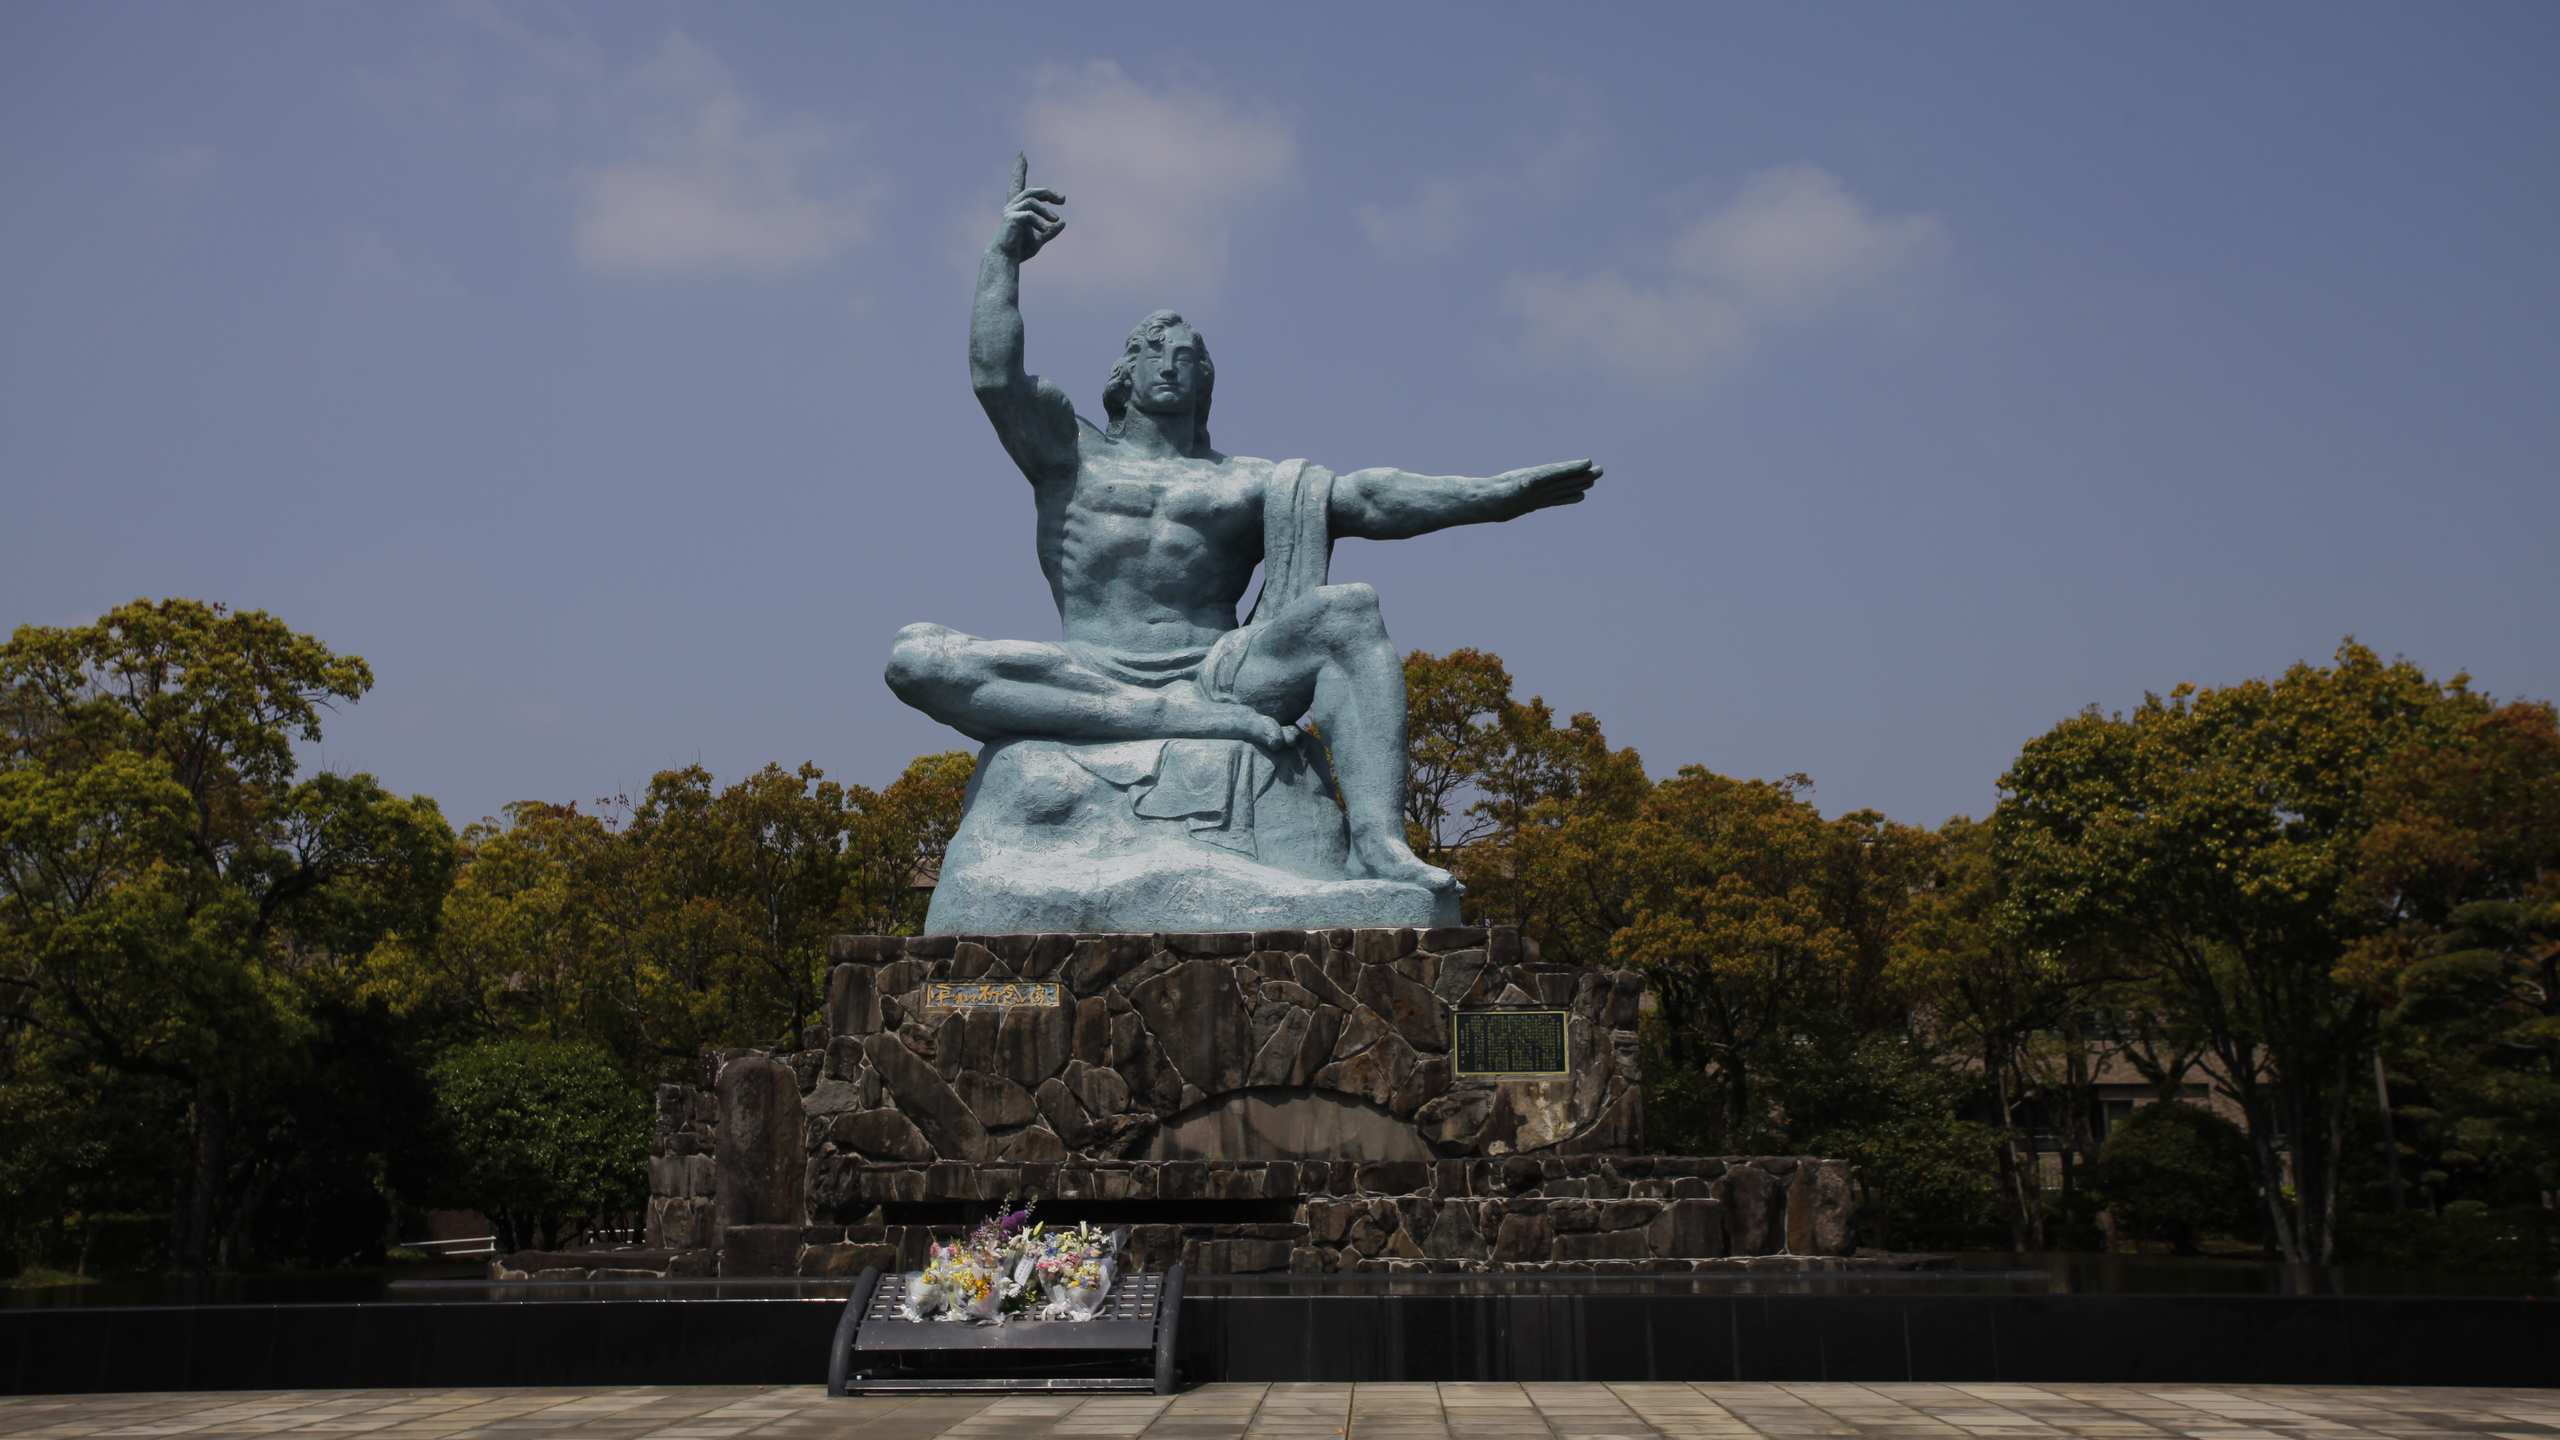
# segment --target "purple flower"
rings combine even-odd
[[[1001,1232],[1009,1233],[1022,1227],[1028,1220],[1031,1212],[1028,1208],[1005,1214],[1000,1223]]]

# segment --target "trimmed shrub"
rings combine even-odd
[[[2257,1231],[2257,1190],[2249,1143],[2240,1130],[2214,1112],[2198,1106],[2169,1102],[2141,1107],[2108,1135],[2100,1150],[2092,1187],[2112,1218],[2118,1234],[2137,1240],[2167,1241],[2178,1254],[2193,1254],[2204,1235],[2254,1235]]]
[[[431,1070],[437,1136],[444,1161],[436,1192],[444,1205],[477,1210],[491,1218],[503,1249],[562,1244],[596,1218],[637,1209],[645,1202],[650,1107],[646,1092],[618,1069],[603,1049],[587,1044],[520,1038],[481,1043],[448,1052]]]

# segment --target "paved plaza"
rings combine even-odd
[[[2294,1436],[2545,1440],[2560,1436],[2560,1390],[2234,1386],[1603,1383],[1510,1384],[1212,1384],[1175,1397],[922,1397],[831,1399],[818,1387],[298,1391],[0,1397],[0,1440],[157,1436],[236,1440],[275,1435],[517,1440],[726,1440],[730,1437],[999,1440],[1048,1435],[1159,1440],[1229,1440],[1233,1437],[1455,1437],[1459,1440],[1545,1440],[1549,1437],[1877,1437],[1881,1440],[1956,1440],[1960,1437],[2189,1437],[2193,1440],[2281,1440]]]

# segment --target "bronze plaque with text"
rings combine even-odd
[[[1460,1010],[1453,1013],[1453,1074],[1459,1077],[1553,1077],[1570,1073],[1567,1039],[1567,1012],[1559,1010],[1506,1010]]]

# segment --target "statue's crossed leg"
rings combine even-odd
[[[1091,741],[1187,738],[1234,739],[1276,749],[1292,741],[1291,724],[1311,716],[1329,746],[1345,805],[1352,877],[1396,881],[1445,892],[1456,888],[1450,874],[1417,858],[1404,838],[1401,799],[1407,761],[1405,700],[1401,664],[1385,631],[1374,590],[1363,583],[1318,587],[1226,639],[1195,670],[1170,673],[1161,685],[1139,684],[1105,673],[1058,643],[980,639],[931,624],[901,630],[888,669],[888,684],[907,703],[982,742],[1015,736]]]

